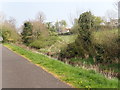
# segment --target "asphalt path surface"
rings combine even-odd
[[[49,73],[45,71],[41,68],[35,65],[29,61],[13,52],[6,48],[7,47],[2,46],[2,88],[70,88],[70,86],[63,82],[59,80]]]
[[[0,90],[2,89],[2,45],[0,43]]]

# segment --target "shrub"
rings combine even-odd
[[[25,44],[28,45],[32,42],[32,33],[33,27],[31,23],[29,22],[25,22],[24,24],[23,31],[21,35],[22,35],[22,39]]]
[[[2,43],[3,42],[16,42],[20,40],[20,36],[18,34],[15,27],[13,27],[10,23],[6,22],[2,25],[2,28],[0,28],[0,32],[2,32],[1,35],[3,39]]]
[[[51,36],[44,38],[42,37],[37,40],[36,40],[30,44],[31,47],[39,49],[42,48],[49,47],[57,41],[57,36]]]

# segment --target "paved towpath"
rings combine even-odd
[[[38,67],[30,62],[24,58],[18,55],[6,48],[7,47],[2,46],[2,88],[70,88],[70,86],[64,83],[57,79],[53,76],[47,72],[42,69],[43,68]]]

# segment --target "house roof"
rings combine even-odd
[[[0,35],[0,41],[4,40],[3,39]]]

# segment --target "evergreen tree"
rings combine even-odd
[[[23,42],[28,45],[29,44],[31,43],[32,39],[32,31],[33,27],[31,23],[29,22],[25,22],[24,25],[22,35]]]

